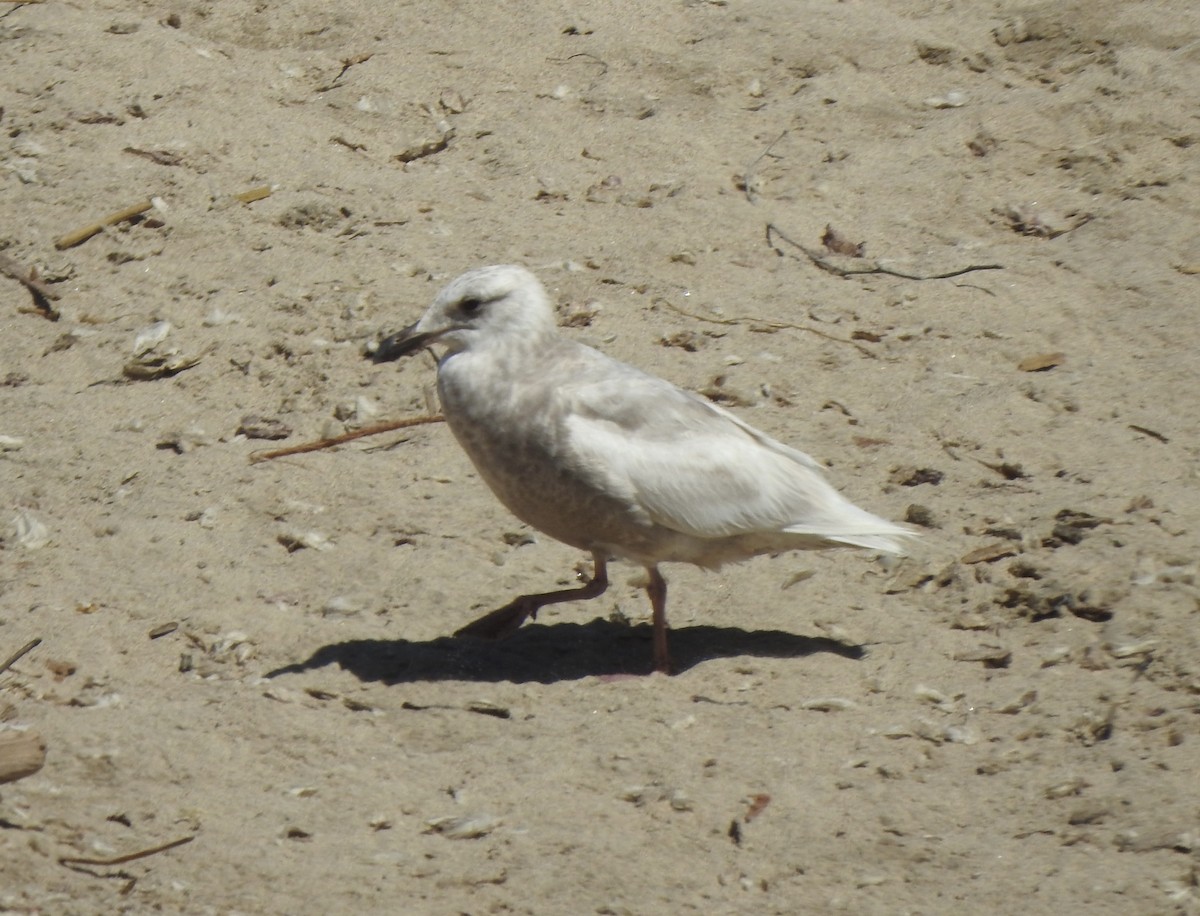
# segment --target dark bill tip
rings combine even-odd
[[[432,335],[415,333],[416,323],[383,339],[373,353],[369,354],[374,363],[380,363],[397,360],[424,347]]]

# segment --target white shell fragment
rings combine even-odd
[[[300,549],[309,548],[317,550],[328,550],[333,549],[334,545],[324,534],[316,530],[306,530],[295,528],[289,528],[280,534],[277,539],[290,553]]]
[[[351,617],[362,613],[364,606],[362,601],[343,595],[337,595],[326,602],[321,611],[323,617]]]
[[[1155,639],[1148,639],[1140,641],[1108,646],[1110,654],[1115,658],[1120,659],[1143,655],[1151,655],[1159,640]]]
[[[22,508],[17,508],[12,524],[14,539],[21,546],[31,550],[43,548],[51,543],[51,537],[49,529],[26,509]]]
[[[449,839],[474,839],[486,836],[503,824],[501,819],[488,814],[474,814],[476,815],[448,816],[431,819],[425,822],[428,828],[427,833],[437,833]]]
[[[153,349],[165,340],[172,329],[171,323],[165,320],[161,320],[139,331],[135,338],[133,352],[135,356],[139,356]]]
[[[202,319],[202,324],[207,327],[217,327],[238,322],[242,320],[240,316],[234,313],[227,311],[219,306],[214,306],[208,314]]]
[[[669,796],[669,802],[672,809],[676,811],[689,811],[693,810],[694,804],[689,795],[683,789],[674,789]]]
[[[924,104],[928,107],[936,109],[946,109],[963,107],[966,103],[967,99],[966,94],[960,91],[950,91],[941,96],[936,96],[925,99]]]
[[[942,709],[950,709],[953,705],[953,700],[941,691],[937,689],[920,683],[913,691],[917,698],[928,702]]]

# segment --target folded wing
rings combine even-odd
[[[596,476],[610,492],[626,493],[659,525],[696,537],[713,539],[739,535],[775,532],[893,552],[901,550],[894,538],[912,534],[906,526],[891,523],[854,506],[827,483],[814,459],[761,433],[728,412],[666,382],[621,365],[622,376],[564,386],[558,393],[572,462],[586,474]]]

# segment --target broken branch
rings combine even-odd
[[[348,441],[410,427],[444,421],[444,417],[437,415],[428,415],[393,421],[387,421],[337,436],[280,449],[252,454],[250,460],[252,464],[290,455],[310,452],[331,447]]]
[[[116,224],[132,218],[152,208],[152,201],[147,199],[115,212],[95,222],[67,234],[58,239],[54,244],[57,249],[62,250],[80,244],[100,232],[108,226]]]
[[[39,638],[35,638],[29,642],[16,652],[0,665],[0,674],[4,673],[25,655],[39,645],[43,641]]]
[[[972,265],[956,270],[938,274],[922,275],[908,274],[875,264],[868,267],[858,268],[839,267],[820,255],[788,237],[775,224],[766,224],[766,243],[781,256],[797,256],[781,249],[775,242],[776,237],[802,252],[818,268],[843,278],[858,275],[882,274],[904,279],[920,281],[951,278],[975,271],[1004,269],[1003,265],[996,264]]]
[[[187,836],[151,848],[120,856],[104,859],[77,857],[62,857],[58,859],[59,864],[72,868],[76,866],[94,866],[105,867],[118,865],[157,854],[191,842],[196,838],[192,836]]]
[[[787,329],[807,332],[831,341],[850,345],[869,358],[875,359],[879,357],[863,345],[851,340],[835,336],[810,326],[746,316],[727,318],[709,317],[692,313],[682,309],[665,299],[656,299],[655,302],[664,305],[673,311],[686,317],[699,321],[714,324],[732,326],[748,324],[752,330],[766,330],[770,331]]]

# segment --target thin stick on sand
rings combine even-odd
[[[192,836],[187,836],[151,848],[120,856],[105,859],[77,857],[62,857],[58,859],[59,864],[69,867],[78,866],[93,866],[106,867],[118,865],[157,854],[191,842],[196,838]]]
[[[61,237],[55,243],[56,249],[62,250],[82,243],[107,227],[132,218],[152,208],[153,204],[148,198],[111,214],[95,222],[73,231]]]
[[[6,671],[11,667],[25,655],[40,644],[42,640],[39,638],[35,638],[26,644],[0,665],[0,674]]]
[[[249,460],[252,464],[290,455],[310,452],[331,447],[348,441],[410,427],[444,421],[444,417],[436,414],[380,423],[338,436],[301,444],[281,449],[253,454]]]

